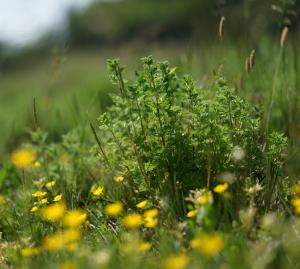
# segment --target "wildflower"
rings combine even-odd
[[[143,220],[141,215],[139,214],[131,214],[124,217],[123,222],[126,227],[130,229],[134,229],[138,228],[143,224]]]
[[[136,249],[141,252],[146,252],[150,250],[152,245],[151,243],[145,241],[141,241],[143,242],[139,242],[137,245],[137,248]]]
[[[47,204],[48,203],[48,199],[46,198],[42,199],[41,198],[40,204]]]
[[[64,248],[66,243],[65,239],[62,233],[57,233],[46,237],[43,242],[43,247],[45,250],[52,251],[56,251],[60,250]]]
[[[194,218],[197,214],[197,210],[192,210],[190,211],[185,215],[189,218]]]
[[[121,202],[114,202],[116,203],[109,204],[105,206],[104,211],[106,215],[107,213],[107,215],[115,217],[119,215],[123,209],[123,206]]]
[[[294,198],[293,200],[292,198],[291,204],[293,205],[295,213],[299,215],[300,215],[300,198]]]
[[[46,186],[47,188],[51,188],[55,186],[56,182],[57,181],[53,180],[51,181],[47,183],[46,182]]]
[[[296,184],[292,186],[290,190],[290,193],[293,195],[299,194],[300,192],[300,184]]]
[[[144,241],[134,240],[130,240],[130,241],[123,245],[122,248],[125,252],[129,253],[134,252],[139,252],[141,253],[149,251],[151,248],[152,244],[148,242]]]
[[[41,165],[39,161],[35,161],[32,166],[35,168],[39,168],[40,166]]]
[[[104,188],[103,186],[99,186],[95,188],[91,188],[93,189],[91,191],[94,196],[103,196],[104,192]]]
[[[156,218],[147,217],[145,218],[144,219],[144,226],[147,228],[155,228],[157,226],[158,222],[158,218],[154,217]]]
[[[34,213],[34,212],[38,211],[38,207],[37,206],[33,206],[30,211],[30,212]]]
[[[200,205],[205,205],[212,202],[212,193],[209,191],[206,192],[202,194],[201,195],[201,196],[196,199],[196,203]]]
[[[204,234],[194,239],[190,242],[191,247],[196,249],[202,254],[209,257],[217,255],[224,247],[224,240],[222,236],[218,234]]]
[[[149,201],[145,200],[143,201],[142,201],[137,204],[136,203],[136,207],[141,209],[145,208],[148,202]]]
[[[58,194],[60,195],[56,195],[53,200],[54,202],[58,202],[61,201],[62,198],[62,194]]]
[[[34,197],[43,197],[47,195],[47,192],[38,191],[34,193],[31,195]]]
[[[29,149],[21,149],[14,151],[11,156],[11,159],[14,165],[18,168],[24,169],[32,165],[36,158],[36,153],[33,151]]]
[[[189,262],[189,258],[186,254],[182,253],[182,254],[173,255],[167,258],[163,263],[163,268],[168,269],[182,269],[186,268]]]
[[[55,203],[43,209],[42,213],[42,217],[47,220],[54,221],[56,221],[62,218],[65,212],[66,208],[65,204],[63,203]]]
[[[21,254],[23,257],[27,257],[37,255],[39,253],[39,249],[34,247],[29,247],[25,248],[21,250]]]
[[[154,208],[152,209],[150,209],[144,212],[144,218],[153,218],[157,217],[158,213],[158,209]]]
[[[86,221],[87,215],[83,210],[77,209],[78,210],[74,210],[67,213],[63,220],[64,225],[68,227],[77,227],[79,226]]]
[[[68,229],[62,233],[62,235],[64,239],[65,242],[68,243],[74,242],[79,240],[81,236],[80,231],[77,229]]]
[[[224,183],[222,184],[218,184],[218,185],[214,187],[213,191],[217,193],[224,193],[228,188],[228,183]]]
[[[116,176],[114,177],[114,181],[118,183],[123,182],[124,178],[123,176],[119,175],[120,176]]]
[[[52,251],[58,251],[62,249],[70,247],[70,246],[80,239],[81,235],[79,230],[77,229],[69,229],[61,233],[56,233],[46,237],[43,242],[43,247],[45,250]]]
[[[69,261],[67,261],[63,263],[60,267],[60,269],[76,269],[78,268],[76,264],[76,263]]]

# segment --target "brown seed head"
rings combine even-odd
[[[223,15],[220,19],[219,26],[219,36],[222,41],[223,39],[224,34],[225,20],[226,20],[224,16]]]
[[[288,30],[289,30],[287,26],[285,26],[282,30],[280,40],[280,44],[281,48],[283,48],[285,44],[288,34]]]

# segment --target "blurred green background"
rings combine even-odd
[[[106,59],[118,57],[128,68],[126,72],[132,77],[135,69],[140,65],[139,58],[151,54],[158,60],[169,60],[171,64],[177,66],[180,73],[191,73],[199,85],[208,83],[216,71],[221,69],[226,78],[239,94],[257,104],[264,106],[270,93],[276,60],[279,50],[279,36],[284,25],[289,27],[288,48],[283,66],[285,70],[280,85],[290,93],[289,97],[278,97],[277,108],[273,118],[273,127],[289,134],[290,124],[286,120],[287,114],[292,113],[294,143],[298,143],[298,98],[300,89],[299,82],[299,34],[298,19],[300,12],[300,1],[288,0],[125,0],[121,1],[94,1],[85,11],[70,12],[68,16],[68,31],[61,35],[46,35],[38,42],[16,49],[6,45],[0,45],[0,119],[1,123],[0,134],[0,162],[14,148],[28,138],[28,132],[33,126],[33,100],[36,99],[38,124],[49,132],[50,139],[59,140],[61,134],[80,124],[87,124],[88,120],[95,121],[100,114],[110,103],[109,93],[114,92],[114,87],[110,84],[106,68]],[[244,68],[245,60],[252,49],[256,49],[256,65],[252,72],[246,74]],[[220,16],[226,16],[224,38],[221,43],[218,33]],[[293,108],[289,107],[291,103],[288,98],[292,98]]]

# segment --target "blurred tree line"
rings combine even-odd
[[[121,0],[123,1],[101,2],[95,2],[84,14],[71,14],[70,19],[70,43],[77,45],[112,43],[120,42],[130,39],[142,39],[147,41],[160,40],[166,38],[175,38],[180,39],[193,36],[201,38],[207,38],[217,34],[218,22],[221,16],[226,16],[226,31],[229,36],[234,39],[246,38],[249,39],[254,39],[261,33],[269,32],[270,34],[277,33],[283,26],[288,25],[294,32],[298,25],[298,19],[300,12],[300,0]]]

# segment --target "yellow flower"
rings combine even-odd
[[[167,258],[163,263],[163,268],[168,269],[182,269],[186,268],[189,262],[189,258],[186,254],[182,253],[182,254],[173,255]]]
[[[46,182],[46,186],[47,188],[51,188],[55,186],[56,182],[57,181],[53,180],[51,181],[47,183]]]
[[[97,187],[93,187],[91,191],[94,196],[103,196],[104,194],[104,188],[103,186],[99,186]]]
[[[60,195],[56,195],[53,200],[54,202],[58,202],[62,200],[62,194],[58,194]]]
[[[81,237],[80,231],[77,229],[69,229],[63,232],[56,233],[45,238],[43,242],[43,247],[45,250],[52,251],[56,251],[60,250],[64,248],[69,248],[74,242],[78,241]]]
[[[123,220],[124,225],[128,228],[131,229],[136,229],[140,227],[143,223],[143,220],[141,215],[139,214],[132,214],[125,216]]]
[[[46,237],[43,242],[43,247],[45,250],[52,251],[57,251],[62,249],[65,247],[66,241],[62,233],[57,233]]]
[[[38,207],[37,206],[33,206],[30,211],[30,212],[34,213],[34,212],[38,211]]]
[[[197,204],[202,205],[207,205],[208,203],[212,203],[213,197],[212,198],[212,193],[209,191],[204,192],[197,200],[196,199]]]
[[[148,228],[155,228],[157,226],[158,222],[158,218],[154,217],[156,218],[149,217],[145,217],[147,218],[144,218],[144,226]]]
[[[224,183],[222,184],[218,184],[218,185],[214,187],[213,191],[217,193],[221,193],[225,192],[228,188],[228,183]]]
[[[40,204],[47,204],[48,203],[48,199],[46,198],[42,199],[41,198]]]
[[[83,210],[77,209],[78,210],[74,210],[67,213],[63,220],[64,225],[68,227],[77,227],[79,226],[86,221],[87,215]]]
[[[63,235],[62,233],[64,239],[66,243],[69,243],[77,241],[81,238],[81,234],[79,230],[77,229],[69,229],[65,231],[64,230]]]
[[[124,177],[120,175],[119,176],[115,176],[114,179],[114,181],[119,183],[123,181],[124,179]]]
[[[47,192],[38,191],[34,193],[31,195],[34,197],[43,197],[47,195]]]
[[[21,254],[23,257],[27,257],[37,255],[39,253],[39,249],[34,247],[29,247],[25,248],[21,250]]]
[[[291,200],[291,204],[295,207],[300,207],[300,198],[295,198]]]
[[[21,149],[14,151],[11,156],[11,159],[14,165],[19,168],[23,169],[28,167],[32,165],[34,162],[36,158],[36,154],[33,150],[27,149]]]
[[[292,186],[290,190],[290,193],[293,195],[299,194],[300,192],[300,184],[296,184]]]
[[[40,162],[39,161],[35,161],[33,164],[34,169],[35,168],[39,168],[40,166]]]
[[[76,263],[69,261],[65,262],[60,266],[60,269],[76,269],[78,268],[76,264]]]
[[[47,220],[54,221],[60,220],[63,216],[65,212],[66,208],[65,204],[63,203],[55,203],[43,209],[42,213],[42,217]]]
[[[194,239],[190,242],[191,247],[196,249],[202,254],[206,256],[214,256],[218,254],[224,247],[224,240],[222,236],[218,234],[203,234]]]
[[[291,204],[293,205],[295,213],[299,215],[300,215],[300,198],[295,198],[291,200]]]
[[[123,208],[123,206],[121,202],[114,202],[116,203],[109,204],[105,206],[104,210],[105,214],[106,214],[110,216],[116,217],[117,216],[122,212]]]
[[[158,209],[154,208],[152,209],[150,209],[144,212],[144,218],[155,218],[158,214]]]
[[[185,215],[189,218],[194,218],[197,214],[197,210],[192,210],[190,211]]]
[[[141,209],[145,208],[148,202],[149,201],[145,200],[143,201],[139,202],[141,203],[136,204],[136,207]]]
[[[151,243],[145,241],[141,241],[143,242],[139,242],[137,245],[137,248],[136,249],[141,252],[146,252],[150,250],[152,245]]]

